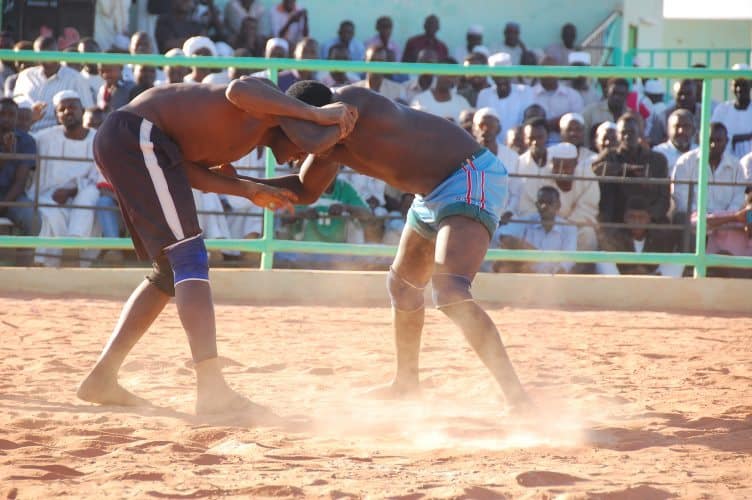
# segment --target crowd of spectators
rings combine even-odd
[[[736,255],[752,255],[746,220],[752,164],[752,111],[749,80],[740,77],[732,82],[734,100],[712,104],[709,165],[701,165],[697,147],[702,81],[675,81],[672,95],[664,95],[665,84],[655,80],[495,77],[460,77],[426,74],[412,76],[293,70],[278,73],[282,91],[301,79],[316,79],[333,88],[353,84],[376,91],[401,104],[454,121],[500,158],[511,175],[508,201],[491,246],[553,250],[609,250],[643,252],[691,251],[697,204],[696,184],[699,168],[707,168],[711,182],[708,207],[709,251]],[[117,200],[94,164],[91,142],[103,118],[153,86],[189,83],[225,84],[244,75],[267,77],[269,72],[230,67],[222,70],[204,68],[197,59],[196,67],[10,62],[1,62],[0,79],[5,96],[0,102],[1,152],[42,156],[38,170],[30,156],[0,160],[0,216],[10,218],[19,234],[49,236],[123,236],[125,230],[117,210]],[[245,57],[420,62],[496,67],[516,65],[592,65],[591,54],[577,47],[577,28],[569,22],[561,27],[560,40],[540,49],[526,47],[521,26],[511,21],[500,27],[504,41],[497,47],[485,46],[483,26],[468,26],[465,44],[452,50],[440,38],[440,18],[427,15],[422,31],[400,44],[392,37],[393,21],[386,15],[375,21],[375,33],[361,37],[352,21],[343,20],[335,34],[310,34],[307,10],[292,0],[283,0],[268,10],[253,0],[230,0],[222,11],[210,0],[148,0],[137,18],[140,31],[128,32],[127,1],[110,0],[97,12],[95,36],[82,38],[71,28],[56,38],[48,31],[32,41],[16,41],[12,33],[0,32],[0,47],[16,50],[56,50],[200,57]],[[379,181],[355,174],[344,165],[342,172],[317,202],[275,220],[277,237],[309,241],[395,244],[413,197]],[[195,191],[194,197],[206,238],[256,238],[262,233],[261,211],[245,199]],[[536,264],[496,262],[491,269],[551,273],[587,272],[681,276],[683,269],[675,266]],[[285,254],[277,255],[279,265],[336,265],[344,260]],[[235,163],[239,169],[261,169],[266,155],[258,149]],[[39,250],[33,258],[40,265],[60,265],[61,250]],[[99,257],[79,255],[82,262],[123,260],[122,252],[110,251]],[[242,259],[237,251],[212,255],[214,262]],[[277,165],[280,170],[294,169],[296,165]]]

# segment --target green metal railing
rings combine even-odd
[[[752,78],[752,71],[739,72],[726,69],[674,69],[619,67],[554,67],[520,66],[501,67],[411,64],[402,63],[244,58],[223,57],[200,58],[200,67],[225,68],[231,66],[242,68],[269,68],[274,79],[278,70],[290,69],[411,74],[437,74],[479,76],[522,76],[531,77],[552,76],[564,78],[583,76],[595,77],[700,79],[704,81],[700,135],[701,166],[707,165],[709,152],[710,95],[713,79]],[[486,256],[488,260],[544,262],[566,261],[587,263],[610,262],[652,264],[669,263],[694,266],[694,277],[704,277],[708,266],[741,267],[752,267],[752,258],[715,255],[706,255],[705,244],[707,230],[708,168],[700,168],[698,176],[696,246],[695,253],[676,253],[672,254],[586,251],[566,252],[491,249]],[[261,269],[272,268],[273,253],[283,251],[371,256],[394,256],[396,249],[392,246],[369,244],[340,244],[283,240],[274,239],[273,212],[265,211],[263,237],[257,240],[211,240],[206,243],[209,249],[234,250],[262,253]],[[43,52],[35,53],[0,50],[0,60],[67,61],[77,63],[123,64],[130,63],[160,66],[166,65],[195,66],[198,59],[182,57],[167,58],[160,55],[145,55]],[[0,236],[0,248],[76,248],[127,249],[132,248],[131,240],[124,238],[49,238],[10,236]],[[266,176],[274,176],[275,164],[270,153],[267,157]]]

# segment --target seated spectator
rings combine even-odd
[[[534,66],[538,65],[538,58],[535,52],[526,50],[522,52],[519,64],[525,66]],[[534,86],[540,81],[537,77],[524,77],[520,76],[515,79],[516,83],[522,84],[532,88]]]
[[[745,177],[752,180],[752,153],[751,153],[741,158],[740,163],[743,169]]]
[[[530,88],[522,84],[513,83],[512,78],[492,76],[492,80],[496,85],[481,90],[478,96],[477,105],[481,107],[493,107],[501,118],[502,128],[501,133],[503,137],[508,130],[522,124],[524,111],[532,102],[532,93]],[[511,59],[508,54],[501,52],[489,57],[488,63],[490,67],[502,67],[511,65]]]
[[[449,56],[447,47],[445,43],[438,39],[436,35],[440,28],[439,18],[434,14],[427,16],[424,22],[424,34],[413,36],[407,40],[403,53],[402,62],[418,62],[418,56],[421,51],[429,49],[435,52],[438,60],[444,60]]]
[[[432,74],[421,74],[403,83],[406,102],[410,103],[420,94],[430,90],[433,85],[435,76]],[[419,52],[417,61],[415,62],[428,64],[437,63],[439,59],[437,53],[431,49],[425,49]]]
[[[131,92],[135,85],[134,81],[127,81],[122,78],[122,66],[115,64],[99,64],[99,72],[104,80],[104,84],[100,88],[97,98],[97,106],[108,112],[119,109],[130,101]]]
[[[61,64],[64,66],[74,70],[74,71],[81,72],[82,64],[73,62],[63,61]],[[62,52],[66,52],[71,53],[75,52],[77,53],[78,51],[76,46],[69,46],[62,50]]]
[[[473,136],[473,121],[475,113],[474,109],[464,109],[460,114],[459,121],[458,125],[470,135]]]
[[[295,47],[294,56],[295,60],[311,60],[318,59],[319,50],[318,49],[319,44],[315,39],[306,37],[300,40]],[[315,79],[315,71],[311,70],[300,70],[296,69],[291,71],[298,81]]]
[[[385,229],[384,218],[388,213],[386,206],[386,202],[385,193],[387,185],[384,181],[358,173],[348,167],[344,167],[343,174],[349,174],[346,179],[359,195],[361,199],[365,201],[373,216],[372,218],[360,220],[359,223],[363,231],[363,242],[368,243],[382,243]]]
[[[500,47],[500,51],[509,54],[511,62],[511,65],[520,65],[522,62],[522,56],[527,50],[520,37],[520,27],[519,23],[513,22],[507,22],[503,32],[504,41]]]
[[[534,103],[530,105],[524,110],[523,115],[523,124],[536,120],[542,120],[546,123],[546,113],[542,106]]]
[[[579,163],[577,149],[572,143],[563,142],[547,148],[550,159],[542,175],[558,175],[562,178],[542,177],[530,178],[525,181],[519,203],[519,212],[524,215],[530,215],[536,211],[536,197],[540,188],[544,186],[550,186],[557,189],[560,195],[560,208],[558,214],[562,219],[571,224],[575,224],[577,235],[577,249],[582,250],[596,250],[598,243],[595,228],[597,222],[600,197],[600,191],[598,183],[590,168],[589,163]],[[592,180],[568,179],[564,176],[585,177],[591,177]]]
[[[25,69],[33,66],[34,65],[32,61],[15,61],[13,64],[15,68],[16,72],[6,76],[3,87],[5,97],[16,97],[15,89],[15,85],[19,74]],[[22,50],[33,50],[33,43],[28,41],[18,41],[13,47],[13,52],[18,52]]]
[[[0,100],[0,149],[3,153],[36,154],[37,150],[35,140],[27,133],[17,129],[18,105],[14,100],[6,97]],[[0,201],[8,202],[31,203],[31,199],[24,193],[27,183],[34,168],[34,159],[8,159],[0,159]],[[30,206],[6,206],[0,204],[0,217],[7,217],[18,227],[23,235],[36,235],[39,231],[39,218],[34,216],[34,209]]]
[[[680,156],[685,153],[696,147],[694,140],[696,129],[695,130],[694,120],[691,113],[684,109],[676,109],[670,115],[668,119],[668,139],[667,141],[652,148],[655,152],[661,153],[667,160],[669,171],[672,172],[677,161]]]
[[[160,85],[176,83],[183,83],[185,78],[190,71],[189,68],[182,66],[174,66],[166,65],[164,68],[165,80],[161,81],[159,80],[155,82],[155,85]],[[174,48],[176,49],[171,49],[165,53],[165,57],[179,57],[184,56],[182,49]]]
[[[136,32],[130,37],[129,50],[130,55],[137,55],[142,54],[146,55],[155,54],[154,45],[150,36],[145,32]],[[127,64],[123,66],[123,79],[126,80],[135,81],[134,68],[134,64]],[[156,80],[164,80],[165,76],[162,69],[156,68]]]
[[[607,151],[615,152],[618,146],[619,141],[616,132],[617,128],[615,123],[610,121],[606,121],[597,126],[595,130],[595,135],[594,144],[597,156]]]
[[[456,77],[448,75],[440,75],[436,77],[436,82],[434,87],[416,96],[411,103],[411,107],[420,110],[445,118],[458,124],[461,111],[471,107],[467,100],[463,97],[457,94],[455,90]],[[445,64],[458,64],[455,60],[450,58],[441,62]]]
[[[36,102],[44,102],[46,106],[44,114],[41,119],[32,125],[33,132],[55,125],[56,120],[52,98],[61,90],[71,90],[79,94],[83,107],[89,107],[94,104],[91,94],[89,85],[77,71],[63,66],[58,62],[43,62],[38,65],[24,69],[17,78],[13,95],[25,95]],[[46,38],[40,37],[34,41],[34,51],[52,51],[57,50],[55,39],[50,37]]]
[[[327,58],[331,47],[335,45],[340,45],[346,47],[349,53],[350,59],[356,61],[360,61],[364,60],[365,54],[365,48],[364,44],[355,38],[355,26],[353,22],[349,20],[341,21],[337,35],[338,36],[321,45],[321,59]]]
[[[394,101],[404,102],[404,90],[403,86],[393,81],[386,78],[384,74],[370,72],[366,74],[366,78],[354,84],[356,86],[367,88],[375,92],[377,92]],[[366,51],[366,62],[381,62],[386,61],[387,53],[385,47],[375,46],[370,46]]]
[[[728,101],[718,105],[712,115],[712,121],[723,123],[728,132],[729,138],[728,150],[739,159],[752,152],[752,107],[750,101],[752,82],[745,78],[740,77],[732,80],[732,89],[735,97],[733,101]],[[749,66],[745,64],[737,64],[731,69],[740,71],[749,70]]]
[[[577,36],[577,31],[575,26],[571,23],[565,23],[561,29],[561,43],[555,43],[548,46],[544,51],[546,56],[551,58],[552,62],[547,64],[563,66],[569,64],[568,60],[571,53],[576,50],[575,43]]]
[[[728,142],[727,132],[723,124],[715,122],[711,124],[709,161],[708,168],[709,177],[707,213],[736,211],[744,205],[745,195],[744,190],[749,181],[738,159],[725,150]],[[675,219],[687,221],[686,215],[696,212],[697,206],[697,195],[695,184],[698,179],[700,164],[700,149],[694,149],[680,156],[672,172],[672,183],[671,190],[676,212]],[[733,185],[714,185],[714,182],[733,183]],[[694,184],[681,183],[676,181],[690,181]],[[690,199],[690,189],[692,189],[692,194]]]
[[[252,19],[254,26],[254,36],[261,39],[262,44],[258,46],[258,53],[253,56],[260,57],[263,52],[263,40],[269,35],[270,31],[269,21],[267,13],[260,0],[229,0],[225,6],[224,13],[225,33],[228,40],[245,40],[244,35],[244,24],[248,23],[248,19]],[[250,48],[243,44],[234,44],[233,48]]]
[[[583,76],[579,76],[570,80],[569,85],[581,95],[585,107],[593,103],[600,101],[602,96],[601,92],[595,89],[593,82],[587,77]],[[571,66],[591,66],[591,55],[587,52],[581,52],[571,52],[568,57],[568,64]]]
[[[201,227],[203,237],[207,239],[228,239],[232,237],[224,210],[223,204],[219,194],[192,189],[194,202],[197,213],[199,225]],[[210,253],[210,258],[215,265],[224,260],[224,255],[239,255],[239,252],[229,251],[214,251]]]
[[[105,116],[105,112],[100,108],[96,107],[87,108],[84,112],[82,122],[83,120],[83,126],[86,128],[95,130],[99,128],[104,120]]]
[[[603,232],[607,237],[602,238],[600,247],[602,251],[619,252],[652,253],[673,253],[678,251],[676,239],[672,232],[649,229],[645,226],[651,223],[651,217],[648,200],[640,196],[633,196],[626,201],[623,221],[630,227]],[[609,263],[596,263],[596,273],[606,275],[653,275],[673,277],[682,277],[684,266],[675,264],[628,264],[607,262]]]
[[[383,244],[392,245],[397,245],[399,242],[406,223],[407,214],[414,199],[414,195],[410,193],[403,193],[399,192],[399,200],[396,207],[391,207],[387,204],[387,209],[392,209],[388,212],[384,227],[384,235],[382,241]]]
[[[12,99],[18,104],[18,113],[17,117],[16,128],[22,132],[29,133],[32,125],[39,120],[44,112],[44,103],[34,103],[31,99],[26,96],[21,95]]]
[[[319,74],[317,79],[327,86],[333,89],[354,83],[360,80],[360,77],[356,74],[348,72],[338,71],[332,71],[328,72],[323,72]],[[350,60],[350,55],[347,47],[340,45],[332,45],[329,51],[328,60],[335,60],[346,61]]]
[[[259,23],[258,19],[254,17],[245,17],[242,21],[238,32],[233,39],[232,46],[236,49],[246,49],[249,53],[251,57],[263,57],[265,50],[265,37],[260,34],[258,29]],[[239,0],[232,0],[237,3]]]
[[[476,107],[479,93],[485,89],[490,88],[489,79],[487,76],[470,76],[461,78],[458,86],[457,93],[466,99],[472,107]],[[482,46],[478,46],[474,49],[479,52],[472,52],[464,59],[464,66],[477,65],[487,66],[488,62],[488,52],[486,48]]]
[[[652,128],[649,134],[649,138],[650,144],[656,145],[666,141],[668,136],[667,131],[667,118],[676,110],[686,110],[693,121],[695,131],[699,130],[701,113],[696,97],[696,85],[693,80],[685,79],[678,83],[675,95],[676,99],[675,104],[666,108],[661,114],[653,113],[652,117]]]
[[[538,85],[533,88],[533,101],[543,107],[546,113],[549,132],[549,139],[551,143],[559,142],[559,121],[562,115],[572,112],[578,113],[582,112],[584,107],[582,98],[579,93],[570,87],[560,84],[558,78],[548,77],[542,77]],[[541,63],[543,65],[552,65],[556,62],[550,57],[545,57]]]
[[[155,66],[139,65],[135,65],[134,68],[135,85],[131,90],[129,96],[129,101],[145,91],[153,87],[157,76],[157,72]],[[229,84],[229,77],[228,82]]]
[[[641,142],[643,128],[641,116],[629,111],[621,116],[617,123],[617,134],[619,141],[616,151],[607,151],[598,155],[592,164],[593,172],[600,178],[601,199],[599,209],[599,218],[601,222],[616,223],[623,221],[626,203],[631,196],[641,196],[646,199],[652,223],[668,223],[667,215],[670,205],[670,185],[664,184],[621,183],[607,180],[610,177],[640,179],[668,179],[669,175],[666,157],[647,148]]]
[[[289,57],[289,44],[284,38],[272,38],[267,41],[265,51],[265,58],[269,59],[273,58],[282,59]],[[290,86],[298,80],[295,71],[285,70],[278,72],[277,84],[282,91],[286,91]],[[252,76],[270,79],[271,75],[269,69],[253,73]]]
[[[216,57],[217,53],[216,46],[213,41],[206,37],[202,36],[197,36],[187,39],[183,45],[182,50],[186,57]],[[191,71],[185,76],[183,82],[188,83],[201,83],[204,78],[216,70],[209,68],[203,68],[197,66],[191,67]]]
[[[380,16],[376,22],[375,29],[377,33],[369,39],[365,41],[365,47],[378,46],[386,48],[394,57],[393,61],[397,61],[401,60],[401,48],[391,38],[393,30],[393,22],[391,18],[387,16]]]
[[[657,116],[665,115],[666,117],[672,113],[664,113],[667,107],[664,101],[664,83],[656,79],[648,79],[643,84],[645,96],[651,101],[654,113]]]
[[[160,15],[157,20],[155,31],[155,37],[159,52],[164,53],[173,48],[181,48],[189,37],[204,35],[206,30],[203,25],[192,18],[194,8],[194,4],[193,0],[172,0],[171,11]]]
[[[578,113],[567,113],[560,118],[559,129],[560,127],[562,141],[568,143],[573,144],[577,149],[577,168],[583,167],[588,172],[592,173],[591,165],[596,156],[590,149],[584,146],[585,136],[584,120],[583,116]]]
[[[300,6],[296,5],[296,0],[282,0],[279,4],[272,8],[271,13],[271,20],[272,36],[282,38],[288,41],[293,46],[298,43],[301,39],[309,36],[308,10]]]
[[[526,122],[523,129],[525,143],[527,150],[520,156],[518,166],[517,174],[523,176],[520,181],[525,182],[529,177],[540,175],[547,164],[548,160],[547,148],[548,136],[546,122],[539,118]]]
[[[590,105],[585,108],[582,113],[585,123],[585,130],[589,133],[600,124],[604,122],[616,122],[620,116],[627,111],[626,104],[626,98],[629,91],[629,84],[627,80],[619,78],[615,79],[608,79],[605,87],[606,91],[606,98]],[[590,145],[589,136],[586,145]]]
[[[225,69],[215,69],[202,80],[202,83],[221,85],[227,85],[231,80],[229,73],[229,68]],[[215,42],[215,46],[217,53],[217,57],[234,57],[234,51],[231,46],[224,42]]]
[[[519,155],[521,155],[527,151],[524,136],[524,131],[522,126],[517,126],[507,130],[505,142],[506,146],[515,152]]]
[[[95,101],[100,88],[105,82],[99,74],[98,68],[98,64],[94,63],[85,63],[80,71],[81,76],[87,81],[91,90],[92,97]],[[81,39],[77,45],[77,51],[80,53],[98,53],[102,51],[96,41],[93,38],[87,37],[82,39]]]
[[[459,61],[464,61],[466,57],[473,53],[475,47],[483,46],[483,26],[475,24],[469,27],[466,33],[465,43],[461,46],[455,48],[453,55],[454,58]]]
[[[5,79],[10,76],[15,74],[16,70],[13,62],[5,60],[6,61],[0,61],[0,89],[4,85]],[[0,34],[0,49],[5,50],[9,50],[14,48],[14,41],[12,33],[8,31],[2,31]]]
[[[574,226],[566,225],[564,220],[558,216],[561,204],[559,191],[555,188],[550,186],[544,186],[537,191],[536,204],[537,214],[528,217],[518,223],[510,224],[509,228],[497,231],[496,239],[500,248],[509,249],[516,249],[556,251],[575,251],[577,247],[577,231]],[[498,261],[492,266],[495,272],[526,272],[552,274],[569,273],[574,266],[574,262],[527,262],[513,263]]]
[[[68,204],[83,206],[95,206],[100,194],[96,184],[100,181],[100,174],[95,165],[93,157],[93,143],[95,131],[84,128],[82,120],[83,110],[80,95],[72,91],[61,91],[54,96],[53,103],[56,115],[61,125],[46,128],[35,135],[39,155],[47,158],[41,160],[38,187],[32,184],[27,190],[27,195],[30,199],[38,189],[40,204],[52,205],[38,207],[41,218],[40,237],[60,237],[64,236],[87,237],[94,236],[94,211],[90,209],[71,209],[57,206]],[[60,263],[61,249],[45,249],[45,255],[36,255],[35,261],[44,265],[55,265]]]

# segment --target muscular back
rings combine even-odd
[[[150,121],[169,136],[180,147],[185,160],[206,166],[212,166],[237,160],[246,154],[262,141],[269,124],[258,118],[244,112],[229,101],[225,95],[227,85],[172,84],[153,88],[141,94],[122,109],[140,116]]]
[[[356,106],[360,116],[353,131],[332,153],[332,158],[364,174],[381,179],[403,191],[422,194],[429,192],[459,167],[463,161],[481,148],[464,130],[445,119],[403,106],[367,89],[349,86],[334,94],[334,100]]]

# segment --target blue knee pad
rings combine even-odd
[[[392,305],[396,310],[408,312],[415,311],[424,307],[424,289],[416,286],[408,282],[401,277],[390,267],[387,279],[387,287]]]
[[[175,286],[184,281],[191,280],[197,280],[208,281],[209,277],[208,254],[203,239],[200,235],[195,237],[181,241],[166,249],[166,254],[173,271]]]
[[[456,304],[474,300],[470,291],[471,285],[471,280],[465,276],[450,274],[435,274],[432,278],[432,295],[435,306],[439,309]]]

